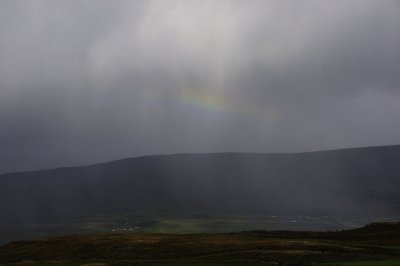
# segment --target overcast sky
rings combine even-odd
[[[362,146],[400,144],[400,0],[346,0],[332,1],[310,0],[276,1],[175,0],[135,1],[1,0],[0,5],[0,172],[14,171],[86,164],[134,156],[165,153],[233,151],[247,152],[294,152]]]

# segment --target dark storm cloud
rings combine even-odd
[[[0,172],[88,163],[130,156],[160,153],[230,151],[284,152],[400,143],[400,33],[400,5],[398,1],[346,1],[101,1],[10,1],[0,1]]]

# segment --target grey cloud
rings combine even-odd
[[[0,172],[90,163],[132,156],[161,153],[229,151],[286,152],[400,143],[400,74],[400,35],[397,28],[400,23],[400,6],[398,1],[359,0],[327,1],[182,1],[17,1],[0,1]]]

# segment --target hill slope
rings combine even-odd
[[[400,162],[400,146],[375,147],[293,154],[245,154],[241,153],[191,154],[140,157],[87,166],[55,169],[31,172],[13,173],[0,175],[0,214],[3,222],[13,223],[44,222],[65,218],[97,215],[150,212],[177,215],[190,213],[201,216],[221,214],[245,215],[287,214],[300,215],[400,215]]]
[[[11,265],[294,265],[338,265],[337,261],[372,260],[367,264],[363,262],[353,265],[398,265],[400,261],[400,252],[398,244],[400,240],[400,223],[395,224],[376,224],[355,230],[339,232],[300,232],[290,231],[268,232],[246,232],[231,234],[101,234],[80,235],[57,237],[44,240],[13,242],[0,247],[0,264]]]

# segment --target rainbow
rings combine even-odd
[[[189,89],[187,90],[183,90],[177,97],[180,102],[188,106],[206,111],[213,112],[234,112],[235,108],[231,102],[230,102],[220,94],[213,92],[209,90],[207,91],[195,89]]]
[[[222,90],[206,88],[183,88],[176,91],[175,99],[181,104],[197,111],[215,114],[233,114],[242,116],[246,118],[261,118],[259,117],[267,118],[268,120],[275,117],[271,111],[266,111],[265,106],[260,106],[250,103],[245,102],[244,100],[235,100],[227,96]],[[153,99],[156,98],[161,97],[160,93],[154,91],[147,93],[148,97]]]

